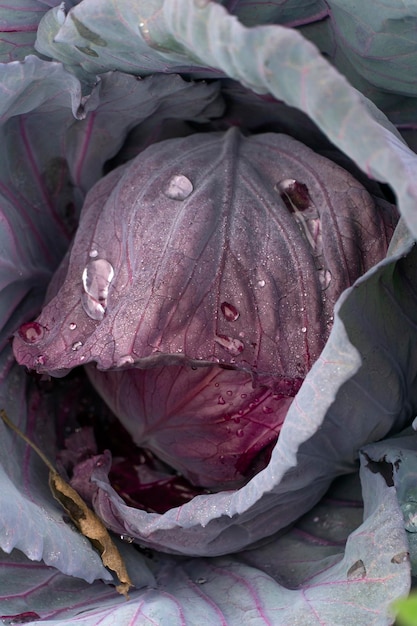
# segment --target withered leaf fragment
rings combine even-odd
[[[127,597],[129,589],[133,586],[123,560],[117,548],[100,518],[90,509],[79,495],[58,473],[45,455],[9,418],[4,409],[0,409],[0,417],[5,423],[34,450],[47,466],[49,470],[49,484],[52,494],[65,510],[77,528],[93,545],[98,551],[104,565],[116,574],[119,580],[120,584],[116,586],[116,590]]]

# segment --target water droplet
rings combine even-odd
[[[247,394],[246,393],[242,393],[241,396],[242,400],[243,399],[247,397]]]
[[[214,339],[219,345],[229,352],[232,356],[238,356],[244,349],[244,343],[240,339],[234,338],[224,335],[216,335]]]
[[[306,327],[302,327],[301,330],[302,333],[306,333],[307,329]]]
[[[265,286],[266,282],[265,280],[261,279],[257,281],[257,283],[259,287],[263,288]]]
[[[205,584],[207,581],[207,579],[203,577],[201,577],[195,580],[196,584]]]
[[[413,533],[417,533],[417,502],[413,501],[407,501],[401,505],[401,509],[404,519],[404,526],[407,531]]]
[[[38,342],[43,338],[44,334],[44,329],[39,323],[35,322],[30,322],[24,324],[20,326],[18,330],[18,334],[22,340],[26,343],[32,344]]]
[[[366,575],[366,569],[364,563],[360,558],[359,560],[354,563],[349,569],[347,573],[347,578],[350,579],[361,579],[365,577]]]
[[[218,404],[223,405],[226,403],[224,398],[220,395],[218,398]]]
[[[122,534],[121,533],[120,538],[121,540],[125,542],[130,544],[133,543],[134,539],[135,538],[128,535]]]
[[[186,176],[182,175],[173,175],[164,190],[164,194],[168,197],[172,199],[179,200],[183,200],[187,198],[193,191],[193,184]]]
[[[243,429],[238,429],[236,432],[236,436],[240,438],[242,438],[244,436],[244,432]]]
[[[41,354],[34,358],[34,365],[35,367],[40,365],[41,366],[45,365],[47,361],[47,357]]]
[[[221,302],[221,310],[226,320],[230,322],[236,321],[239,317],[240,313],[239,312],[235,306],[227,302],[223,302],[222,304]]]
[[[275,186],[276,189],[280,194],[286,206],[290,212],[298,212],[306,210],[310,206],[311,202],[307,186],[303,183],[299,182],[294,179],[285,179],[278,182]]]
[[[114,275],[114,270],[112,265],[105,259],[90,260],[84,269],[82,276],[82,280],[84,291],[81,298],[83,308],[89,317],[99,321],[103,319],[107,305],[108,290]]]
[[[94,258],[98,256],[98,250],[94,248],[92,248],[89,252],[89,256],[92,258]]]
[[[134,363],[134,360],[132,356],[130,355],[124,355],[118,359],[116,363],[116,367],[122,367],[126,365],[129,365]]]
[[[82,346],[83,345],[81,341],[77,341],[72,344],[71,349],[74,351],[78,351]]]
[[[69,325],[69,329],[71,330],[75,330],[77,327],[76,323],[70,323]]]
[[[396,564],[398,564],[409,561],[410,556],[408,552],[404,551],[393,556],[391,560],[391,563]]]
[[[232,396],[233,395],[233,391],[231,390],[227,390],[226,393],[228,396]]]
[[[321,286],[322,290],[326,290],[329,286],[332,278],[331,272],[329,270],[325,269],[321,269],[320,271],[319,269],[319,279]]]
[[[262,410],[265,414],[269,414],[273,413],[273,409],[271,407],[267,406],[263,406],[262,409]]]

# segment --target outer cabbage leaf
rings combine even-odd
[[[59,64],[45,62],[29,56],[24,63],[16,62],[1,66],[0,109],[0,201],[1,219],[0,244],[1,404],[22,429],[44,441],[50,451],[55,450],[54,431],[44,428],[48,409],[21,371],[12,366],[12,358],[8,339],[19,324],[33,317],[39,309],[52,273],[68,247],[85,190],[101,176],[102,163],[113,156],[132,126],[147,119],[156,137],[164,117],[190,116],[205,121],[210,112],[218,113],[217,86],[187,84],[179,77],[151,77],[147,83],[130,76],[105,75],[89,99],[82,99],[80,82]],[[62,522],[62,515],[47,489],[46,476],[31,453],[1,423],[0,455],[2,476],[0,545],[6,552],[17,546],[36,559],[41,558],[66,572],[92,579],[107,575],[95,552],[75,533]],[[154,96],[159,82],[161,99]]]
[[[387,484],[395,487],[400,507],[404,518],[409,546],[412,571],[413,576],[417,576],[417,526],[416,522],[417,504],[416,480],[417,468],[417,445],[415,432],[410,429],[397,438],[370,445],[364,451],[364,459],[370,469],[374,472],[379,472],[384,478]]]
[[[225,516],[242,513],[243,531],[232,525],[223,545],[214,546],[214,550],[229,551],[249,542],[245,535],[260,523],[260,535],[268,533],[268,524],[275,515],[274,504],[279,501],[279,489],[274,487],[281,476],[287,474],[283,489],[289,498],[293,487],[293,500],[304,498],[303,507],[307,510],[325,489],[329,478],[325,455],[329,458],[329,465],[335,472],[351,470],[357,433],[353,431],[351,443],[346,434],[352,428],[371,428],[370,438],[383,436],[396,419],[399,405],[406,399],[409,405],[401,405],[397,427],[409,419],[414,407],[414,398],[408,393],[408,386],[412,387],[415,370],[412,353],[406,355],[406,346],[399,362],[387,360],[381,366],[374,361],[371,369],[375,382],[381,375],[388,386],[395,379],[395,391],[386,408],[377,404],[378,384],[373,388],[374,400],[367,392],[369,373],[364,365],[360,370],[360,355],[352,346],[341,323],[336,319],[333,338],[297,399],[297,405],[293,405],[291,427],[284,428],[272,464],[243,490],[229,496],[229,502],[219,496],[212,496],[202,500],[201,519],[206,526],[193,534],[192,543],[215,536],[213,532],[217,504],[227,512]],[[321,126],[332,140],[339,145],[365,169],[373,175],[391,183],[399,195],[401,208],[406,212],[408,221],[416,233],[413,209],[415,202],[415,158],[401,143],[382,117],[378,118],[382,126],[369,115],[368,105],[327,67],[325,63],[317,62],[316,49],[292,38],[292,34],[274,29],[274,38],[286,34],[273,60],[258,60],[262,47],[273,47],[267,31],[259,29],[258,40],[255,35],[247,36],[242,46],[242,59],[249,65],[256,58],[256,71],[267,77],[262,88],[266,90],[271,83],[271,92],[308,112]],[[175,54],[186,45],[197,58],[203,55],[200,46],[208,48],[208,39],[204,40],[205,24],[210,21],[210,27],[224,25],[226,31],[231,22],[224,13],[213,13],[222,7],[209,6],[200,10],[201,21],[191,26],[196,10],[193,6],[187,5],[190,27],[188,44],[182,28],[178,29],[182,46],[175,45]],[[392,336],[387,345],[397,347],[403,339],[401,323],[408,317],[408,308],[395,310],[396,294],[409,289],[409,275],[392,273],[389,264],[378,272],[387,278],[382,290],[393,304],[390,315],[381,320],[380,334],[393,323],[401,334],[396,337]],[[363,284],[351,292],[359,305],[353,325],[359,328],[364,318],[380,319],[379,282],[374,280],[369,291],[364,291]],[[349,426],[338,419],[338,402],[343,403],[343,388],[338,395],[339,388],[353,375],[353,394],[359,389],[364,398],[356,419],[347,416]],[[334,417],[324,430],[322,440],[316,439],[310,450],[307,441],[320,424],[324,414],[330,406]],[[163,522],[172,528],[178,527],[178,520],[193,521],[194,512],[184,507]],[[297,448],[301,472],[308,476],[312,466],[318,471],[313,494],[303,483],[304,478],[295,466]],[[386,347],[378,348],[379,334],[370,324],[371,334],[375,333],[375,345],[367,348],[368,354],[387,355]],[[233,46],[237,47],[240,29],[236,27],[236,40],[227,34],[213,41],[231,42],[225,53],[233,52]],[[267,490],[271,489],[271,497],[264,493],[262,508],[251,521],[251,505]],[[383,419],[374,431],[371,424],[363,423],[369,409],[375,420],[378,412]],[[401,564],[398,558],[390,565],[391,559],[405,551],[402,545],[397,553],[384,562],[384,571]],[[331,448],[335,432],[337,440],[346,446],[346,456]],[[355,561],[349,563],[348,571],[359,574],[364,570],[355,555]],[[150,538],[162,546],[168,533],[164,529]],[[170,17],[185,18],[185,8],[181,9],[181,3],[177,3]],[[232,66],[229,74],[238,78],[247,74],[242,68],[235,72]],[[105,487],[100,485],[103,491],[103,509],[107,505]],[[213,61],[207,53],[203,65],[210,65]],[[169,548],[175,550],[182,541],[175,540]],[[369,624],[369,611],[363,613],[364,623]],[[288,521],[301,513],[291,510]],[[378,546],[378,553],[383,559],[388,556]],[[388,545],[394,530],[389,526]],[[321,444],[314,449],[316,443],[324,444],[325,454],[321,452]],[[384,585],[382,601],[385,601],[387,585]],[[385,607],[381,623],[387,623]],[[409,331],[409,342],[413,346],[413,334]],[[233,537],[240,534],[238,541],[233,545]],[[350,326],[350,333],[361,333]],[[108,497],[119,505],[112,493]],[[212,20],[208,20],[209,11],[213,11]],[[232,57],[232,62],[238,64],[237,57]],[[405,582],[400,593],[406,590]]]
[[[253,26],[261,24],[284,24],[288,27],[294,27],[314,22],[322,19],[328,15],[328,9],[326,3],[321,0],[304,0],[301,2],[298,0],[274,0],[265,4],[261,1],[245,0],[220,0],[218,4],[221,4],[232,14],[236,15],[241,22],[247,26]]]
[[[372,0],[364,4],[356,0],[331,0],[329,3],[332,26],[339,46],[357,70],[370,84],[375,85],[382,90],[408,96],[417,96],[417,89],[413,76],[417,59],[416,54],[417,38],[416,34],[417,10],[413,4],[401,5],[393,0],[381,4],[378,0]]]
[[[410,70],[413,66],[414,42],[413,21],[415,17],[413,7],[399,7],[397,2],[381,4],[376,0],[371,3],[330,1],[327,5],[316,1],[302,3],[290,1],[282,2],[225,2],[220,3],[246,26],[273,24],[298,27],[303,36],[312,41],[333,65],[349,80],[351,84],[374,102],[395,124],[412,125],[416,115],[416,102]],[[188,60],[178,56],[179,47],[175,37],[170,37],[167,45],[154,45],[147,29],[146,20],[154,12],[158,23],[162,24],[161,0],[154,0],[153,10],[149,2],[143,5],[142,18],[142,31],[135,28],[131,19],[129,1],[118,2],[116,11],[111,1],[107,0],[106,11],[102,11],[96,0],[85,0],[66,20],[66,12],[58,7],[45,16],[38,33],[37,48],[46,55],[64,62],[88,82],[88,74],[82,67],[96,73],[118,68],[128,72],[144,74],[153,71],[187,71],[199,76],[213,76],[213,68],[208,68],[209,60],[201,57],[202,67],[196,67],[194,54],[188,55]],[[114,26],[120,10],[124,18],[118,21],[116,33]],[[94,41],[105,41],[105,46],[94,47]],[[227,69],[215,64],[218,68],[229,73]],[[78,26],[74,28],[71,15]]]
[[[2,2],[0,20],[0,62],[8,62],[18,60],[23,60],[27,55],[35,53],[34,45],[38,26],[42,18],[50,8],[60,4],[62,0],[10,0],[7,2]],[[66,5],[68,9],[78,4],[79,0],[66,0]]]
[[[276,439],[293,396],[323,348],[331,325],[334,305],[341,292],[385,255],[397,215],[384,210],[349,173],[286,135],[266,133],[246,138],[234,129],[226,133],[195,134],[184,139],[173,139],[152,145],[133,162],[103,178],[87,198],[71,253],[65,280],[28,332],[22,328],[13,345],[19,363],[53,375],[95,360],[100,369],[128,368],[123,372],[104,374],[88,369],[94,384],[139,445],[144,445],[196,485],[211,488],[238,486],[259,468],[258,455]],[[295,178],[302,185],[309,208],[288,208],[281,196],[280,182]],[[114,274],[109,284],[105,311],[94,288],[91,293],[86,282],[100,280],[102,266]],[[228,370],[200,366],[214,363],[233,368]],[[172,181],[185,187],[171,191]],[[36,338],[31,331],[41,329]]]
[[[132,19],[133,4],[128,0],[117,4],[117,20],[113,1],[107,0],[98,9],[96,0],[85,1],[70,11],[55,39],[77,51],[76,46],[89,47],[96,55],[81,64],[84,69],[95,72],[115,67],[130,72],[182,69],[214,68],[259,93],[269,93],[291,106],[297,107],[309,115],[328,138],[370,176],[382,182],[389,182],[397,193],[401,209],[412,232],[417,235],[415,157],[401,141],[393,126],[326,61],[315,47],[294,30],[278,26],[244,27],[220,5],[211,2],[202,4],[172,0],[156,0],[136,6],[136,21]],[[132,32],[132,24],[137,24],[138,12],[142,26]],[[97,37],[106,42],[106,46],[97,44]]]
[[[405,534],[394,488],[388,487],[381,475],[370,470],[365,457],[362,472],[362,490],[365,501],[365,520],[361,523],[362,509],[357,487],[350,479],[341,481],[328,493],[327,497],[284,536],[265,546],[234,557],[207,559],[174,559],[160,554],[145,560],[132,550],[122,550],[136,585],[128,601],[116,596],[112,588],[97,582],[88,586],[81,581],[67,577],[46,566],[29,562],[16,552],[0,559],[1,613],[10,616],[23,615],[39,624],[78,624],[86,626],[129,622],[132,626],[155,623],[172,626],[197,623],[230,625],[271,624],[282,626],[295,623],[306,626],[318,623],[328,623],[336,626],[359,625],[387,626],[392,623],[391,603],[408,592],[409,564]],[[151,567],[155,575],[153,580],[147,567]]]
[[[103,465],[92,473],[92,479],[99,487],[94,502],[96,510],[109,526],[117,532],[135,537],[148,546],[188,554],[214,555],[234,551],[286,527],[310,508],[323,494],[334,476],[355,470],[357,460],[357,450],[366,443],[382,438],[394,429],[401,429],[409,422],[417,405],[416,391],[417,359],[409,349],[414,340],[414,327],[417,308],[410,307],[410,294],[416,289],[415,278],[416,252],[414,248],[404,257],[404,246],[397,259],[387,259],[343,294],[336,308],[335,324],[325,348],[308,375],[289,410],[269,466],[238,491],[197,496],[190,502],[163,515],[150,514],[128,507],[111,488]],[[410,245],[400,239],[400,245]]]

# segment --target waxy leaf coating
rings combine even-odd
[[[396,212],[384,204],[376,205],[369,193],[348,172],[286,135],[271,133],[246,137],[234,128],[225,133],[197,134],[152,145],[131,162],[105,176],[88,194],[71,252],[56,276],[66,276],[62,286],[56,278],[48,302],[35,324],[45,332],[36,334],[27,324],[15,336],[14,349],[18,362],[38,371],[61,376],[74,366],[90,363],[88,371],[95,386],[139,445],[147,447],[193,482],[206,487],[236,486],[259,469],[260,456],[276,439],[294,394],[324,347],[332,325],[334,305],[341,292],[384,256],[395,224]]]

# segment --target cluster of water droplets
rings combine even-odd
[[[90,318],[99,321],[103,320],[106,310],[109,287],[114,276],[114,269],[110,262],[105,259],[99,258],[92,258],[85,267],[82,274],[82,280],[83,292],[81,298],[83,309]],[[94,250],[89,255],[95,257]]]
[[[216,334],[214,338],[217,344],[224,348],[227,352],[233,356],[237,356],[243,352],[245,345],[241,339],[224,334]],[[240,313],[234,305],[225,301],[221,303],[220,309],[223,316],[227,322],[235,322],[240,317]]]
[[[280,193],[281,197],[297,223],[304,237],[312,249],[312,253],[317,270],[322,290],[324,291],[328,288],[332,278],[331,272],[323,265],[323,255],[322,228],[320,214],[310,196],[306,185],[294,179],[283,179],[275,185],[276,190]]]

